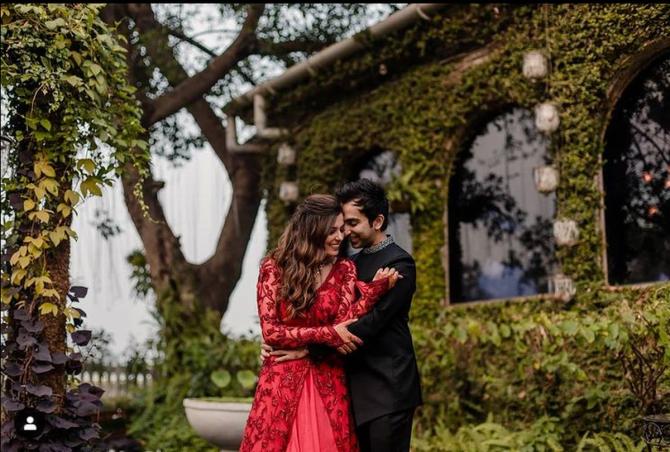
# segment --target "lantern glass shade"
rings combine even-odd
[[[556,220],[553,225],[553,233],[556,244],[562,246],[571,246],[577,243],[579,236],[579,230],[575,220]]]
[[[561,273],[559,273],[554,275],[551,279],[551,292],[563,301],[567,301],[571,300],[574,296],[576,292],[576,288],[572,279],[569,277]]]
[[[289,166],[295,164],[296,158],[296,153],[294,149],[287,143],[282,143],[278,149],[277,162],[281,165],[285,166]]]
[[[541,193],[549,193],[554,191],[558,185],[559,178],[559,174],[554,166],[547,165],[545,166],[539,166],[534,168],[534,179],[537,190]]]
[[[546,134],[551,133],[557,130],[560,123],[560,119],[557,107],[552,103],[547,102],[538,105],[535,109],[535,124],[538,130]]]
[[[293,202],[297,201],[299,194],[299,189],[297,183],[293,182],[285,181],[280,184],[279,190],[279,199],[287,203]]]
[[[531,79],[539,79],[545,77],[548,73],[549,67],[548,60],[542,52],[537,50],[533,50],[524,54],[522,70],[524,77]]]

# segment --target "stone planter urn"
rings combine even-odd
[[[228,451],[238,451],[241,443],[243,433],[252,404],[252,398],[188,398],[183,400],[186,416],[190,424],[200,437],[221,448],[221,452]]]

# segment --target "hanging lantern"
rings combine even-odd
[[[556,131],[560,123],[559,113],[557,108],[553,103],[548,102],[535,106],[535,124],[538,130],[544,133],[548,134]]]
[[[283,201],[288,204],[289,203],[294,202],[298,200],[299,193],[299,189],[297,183],[293,182],[285,181],[280,184],[279,190],[279,199]]]
[[[544,54],[540,51],[534,50],[524,54],[522,70],[524,77],[531,79],[539,79],[544,77],[548,74],[549,66],[548,60]]]
[[[576,292],[576,288],[573,280],[569,277],[561,273],[556,273],[550,280],[550,291],[555,295],[561,300],[565,302],[570,301],[574,296]]]
[[[559,174],[554,166],[547,165],[547,166],[534,167],[534,179],[536,186],[537,190],[541,193],[549,193],[555,190],[558,184],[559,178]]]
[[[296,153],[294,149],[287,143],[282,143],[278,150],[277,161],[279,165],[286,166],[294,165],[296,160]]]
[[[562,246],[571,246],[577,243],[579,236],[579,230],[575,220],[556,220],[553,225],[553,233],[556,244]]]

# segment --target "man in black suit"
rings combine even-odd
[[[351,258],[357,267],[358,279],[367,282],[371,281],[379,268],[394,267],[402,276],[394,287],[377,302],[372,311],[361,317],[347,329],[364,342],[359,348],[352,344],[340,346],[336,351],[347,355],[346,368],[358,438],[362,452],[373,452],[408,451],[411,437],[412,421],[416,407],[422,404],[419,373],[408,323],[408,316],[416,286],[415,262],[408,253],[393,242],[393,238],[384,232],[388,223],[388,201],[382,187],[366,178],[343,185],[336,193],[344,211],[345,233],[353,247],[362,250]],[[273,350],[264,344],[262,356],[268,356],[268,352],[282,360],[294,359],[309,354],[312,359],[321,359],[332,350],[320,345],[309,346],[307,350]]]

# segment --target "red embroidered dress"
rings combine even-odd
[[[284,452],[312,450],[342,452],[359,451],[342,360],[338,354],[333,355],[317,363],[307,358],[276,363],[274,356],[266,359],[261,368],[254,401],[245,429],[240,451]],[[303,347],[311,343],[322,343],[336,348],[343,343],[333,326],[347,319],[358,317],[370,311],[375,303],[388,289],[387,278],[367,284],[357,280],[354,262],[347,259],[338,259],[315,295],[315,301],[304,316],[286,321],[287,301],[277,302],[280,280],[280,270],[272,259],[266,259],[261,266],[257,288],[257,300],[262,334],[266,343],[276,348],[290,349]],[[355,302],[357,288],[361,294],[360,299]]]

